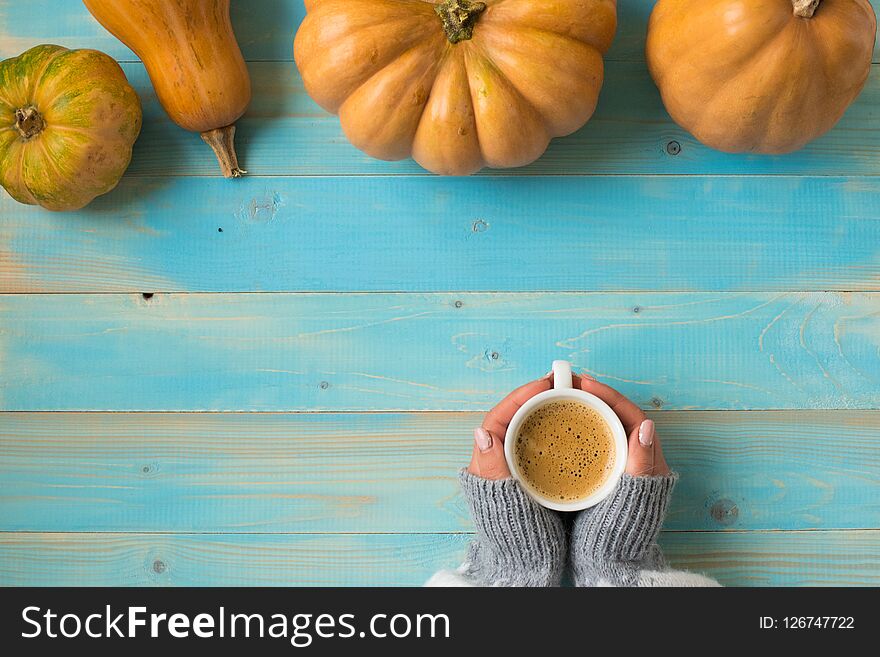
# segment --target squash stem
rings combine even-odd
[[[822,0],[792,0],[794,15],[803,18],[812,18]]]
[[[16,121],[15,126],[21,136],[25,141],[30,140],[37,136],[45,129],[46,125],[42,116],[35,107],[31,106],[24,108],[20,108],[15,111],[15,117]]]
[[[480,15],[488,8],[484,2],[477,2],[470,0],[446,0],[434,7],[435,13],[440,17],[449,42],[453,44],[472,38],[474,26]]]
[[[219,162],[224,177],[229,178],[237,178],[247,173],[246,171],[239,166],[234,145],[235,126],[231,125],[223,128],[214,129],[201,133],[202,138],[213,150]]]

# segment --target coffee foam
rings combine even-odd
[[[544,497],[553,501],[566,503],[584,499],[599,489],[607,479],[613,468],[616,450],[611,428],[598,411],[579,402],[566,400],[547,403],[531,413],[522,424],[515,439],[514,451],[516,464],[522,478]]]

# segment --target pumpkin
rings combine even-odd
[[[247,172],[240,168],[234,146],[235,122],[244,114],[251,100],[251,84],[247,68],[233,31],[229,14],[230,0],[83,0],[86,7],[101,24],[139,56],[145,65],[160,102],[172,120],[184,129],[199,133],[215,152],[225,177],[238,177]]]
[[[616,27],[616,0],[338,0],[305,0],[307,13],[295,38],[294,55],[306,90],[323,109],[339,115],[342,129],[352,144],[374,158],[397,161],[411,156],[423,167],[438,174],[466,175],[487,166],[494,168],[520,167],[542,156],[552,138],[578,131],[593,114],[603,81],[603,56],[612,42]]]
[[[671,118],[703,143],[720,151],[777,154],[795,151],[830,130],[862,90],[870,70],[876,30],[876,18],[868,0],[658,0],[649,21],[646,54],[649,68]]]
[[[70,50],[56,45],[40,45],[16,57],[0,62],[0,183],[15,200],[27,204],[39,205],[54,211],[77,210],[115,187],[129,165],[133,145],[140,133],[142,118],[140,101],[118,64],[109,56],[94,50]]]

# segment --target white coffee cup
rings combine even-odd
[[[571,364],[567,361],[558,360],[553,362],[554,387],[531,398],[520,407],[513,417],[508,427],[505,439],[505,456],[510,470],[513,476],[533,499],[544,507],[559,511],[578,511],[594,506],[613,491],[625,470],[628,450],[627,438],[623,425],[614,411],[603,401],[594,395],[573,387]],[[599,413],[611,429],[615,447],[615,454],[611,472],[601,486],[590,495],[582,499],[564,503],[548,499],[535,490],[521,474],[518,469],[515,456],[515,441],[523,423],[532,412],[549,403],[567,400],[574,401],[591,408]]]

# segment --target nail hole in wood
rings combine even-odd
[[[682,148],[680,143],[674,140],[672,140],[667,143],[666,148],[667,153],[672,156],[675,156],[681,153]]]
[[[717,501],[710,507],[710,514],[714,520],[723,525],[729,525],[734,523],[738,518],[739,510],[737,505],[730,499],[725,498]]]
[[[463,306],[463,302],[460,300],[456,300],[454,303],[454,307],[456,308],[460,308]]]
[[[164,573],[167,569],[167,565],[161,559],[156,559],[153,563],[152,568],[155,573],[160,574]]]
[[[325,390],[329,388],[330,386],[329,382],[325,381],[321,381],[323,382],[320,382],[319,387],[323,390]]]
[[[657,397],[652,397],[651,402],[652,406],[659,409],[663,406],[663,400]]]

